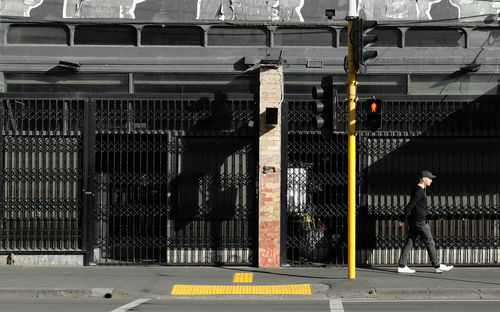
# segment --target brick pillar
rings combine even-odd
[[[258,261],[259,267],[280,267],[280,185],[281,163],[281,105],[283,77],[283,72],[281,66],[277,68],[269,67],[261,67],[260,76],[260,121],[259,126],[260,130],[259,145],[259,259]],[[266,125],[265,120],[265,115],[266,107],[278,107],[278,125]],[[269,167],[274,167],[276,170],[268,169],[264,174],[264,166]]]

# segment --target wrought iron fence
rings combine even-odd
[[[83,121],[85,100],[72,99],[68,100],[53,98],[42,99],[24,98],[3,98],[0,107],[1,151],[0,155],[1,189],[0,251],[12,251],[29,252],[82,251],[82,207],[83,203],[81,194],[83,173],[82,174],[83,154]]]
[[[257,168],[257,107],[252,97],[232,95],[231,99],[224,97],[191,97],[170,95],[168,99],[153,97],[90,97],[79,101],[72,96],[56,98],[41,94],[28,98],[5,94],[0,105],[1,189],[0,252],[7,253],[78,253],[86,255],[86,259],[101,264],[127,264],[150,263],[173,264],[255,264],[257,213],[255,184]]]
[[[323,132],[316,130],[312,121],[315,115],[314,110],[314,102],[307,100],[290,100],[284,108],[285,123],[288,127],[288,134],[283,145],[284,151],[288,156],[286,167],[287,194],[286,217],[286,251],[287,261],[293,265],[310,265],[327,263],[334,264],[342,264],[346,261],[347,201],[347,141],[344,133]]]
[[[200,98],[178,98],[164,99],[141,97],[70,99],[47,97],[10,97],[5,94],[0,105],[1,189],[0,252],[85,252],[98,263],[231,264],[255,264],[257,206],[255,189],[257,117],[255,101],[248,99]],[[498,242],[500,227],[498,207],[499,170],[496,164],[500,151],[498,121],[499,109],[491,98],[484,97],[471,101],[463,99],[406,99],[385,99],[383,131],[376,134],[366,132],[364,109],[358,109],[358,255],[361,264],[395,263],[406,232],[396,226],[396,220],[408,198],[408,193],[423,166],[439,174],[428,193],[431,224],[442,260],[457,263],[497,263],[499,256]],[[285,136],[287,160],[286,251],[287,260],[294,265],[311,264],[342,264],[346,262],[347,159],[345,121],[339,120],[336,130],[316,131],[310,121],[314,115],[312,101],[295,99],[283,107],[289,133]],[[415,263],[427,263],[425,251],[419,245],[411,260]],[[338,117],[345,113],[345,102],[336,107]]]
[[[367,131],[364,103],[360,102],[357,112],[358,124],[358,156],[357,183],[358,187],[357,228],[358,264],[396,264],[407,229],[397,227],[397,220],[409,198],[410,190],[417,182],[419,171],[425,168],[437,173],[438,177],[427,193],[430,223],[441,259],[446,262],[476,264],[496,264],[500,256],[499,242],[500,218],[498,206],[500,172],[497,163],[500,153],[500,130],[496,122],[500,117],[500,111],[493,98],[483,97],[474,100],[460,99],[420,99],[408,97],[384,99],[383,131],[372,133]],[[301,99],[288,101],[288,134],[287,259],[293,265],[330,264],[346,264],[347,161],[346,124],[341,119],[337,125],[337,132],[326,130],[316,131],[310,122],[314,114],[311,101]],[[423,264],[428,263],[426,250],[418,243],[410,261]],[[337,116],[344,114],[346,103],[339,103]]]
[[[251,125],[256,119],[256,106],[253,100],[183,99],[168,100],[152,99],[96,99],[96,120],[97,128],[95,161],[97,205],[95,216],[96,239],[93,244],[95,260],[100,263],[228,264],[253,264],[256,245],[256,202],[255,185],[256,163],[256,128]]]

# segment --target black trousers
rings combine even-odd
[[[429,258],[431,262],[434,267],[439,267],[440,263],[437,257],[434,240],[432,236],[428,222],[424,221],[420,221],[416,222],[409,222],[409,230],[407,239],[401,253],[398,263],[400,265],[406,265],[408,261],[408,257],[412,247],[417,238],[421,237],[424,241]]]

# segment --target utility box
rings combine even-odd
[[[278,123],[278,108],[273,108],[267,107],[265,113],[266,125],[277,125]]]

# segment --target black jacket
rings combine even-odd
[[[410,201],[405,207],[404,211],[404,215],[400,218],[402,222],[407,220],[411,222],[426,221],[428,212],[426,202],[427,204],[426,197],[426,190],[418,185],[413,189]]]

